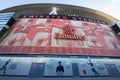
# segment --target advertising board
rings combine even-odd
[[[120,53],[120,43],[119,39],[115,36],[112,30],[107,24],[103,24],[90,22],[73,20],[61,19],[52,19],[34,18],[19,18],[9,30],[8,33],[4,39],[0,41],[0,52],[6,52],[9,54],[51,54],[79,55],[98,55],[117,56],[115,55],[120,56],[119,51]]]

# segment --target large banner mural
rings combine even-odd
[[[107,55],[111,56],[115,55],[120,56],[119,51],[120,53],[120,41],[114,34],[109,26],[105,24],[94,23],[90,22],[80,21],[71,20],[59,19],[51,19],[33,18],[19,18],[16,22],[11,28],[8,32],[5,38],[1,40],[0,45],[0,52],[7,52],[15,54],[19,53],[22,54],[22,53],[25,54],[68,54],[72,55],[76,54],[83,55]]]

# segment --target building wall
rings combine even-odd
[[[13,17],[16,21],[11,27],[7,33],[0,39],[0,50],[1,54],[50,54],[64,54],[77,55],[75,54],[84,55],[92,55],[115,56],[119,56],[120,46],[120,42],[119,40],[111,29],[110,27],[114,24],[114,22],[116,19],[108,15],[98,11],[87,8],[76,6],[57,4],[31,4],[27,5],[17,6],[0,11],[1,13],[4,12],[15,12],[15,14]],[[52,10],[53,7],[55,7],[59,10],[57,10],[58,15],[62,15],[79,17],[80,16],[89,19],[101,21],[103,21],[107,24],[102,24],[98,22],[90,22],[92,21],[87,22],[86,20],[78,20],[72,19],[74,20],[63,19],[59,19],[37,18],[24,18],[18,18],[22,15],[29,14],[44,14],[48,15]]]

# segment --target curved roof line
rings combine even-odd
[[[93,19],[100,20],[107,22],[108,25],[111,26],[114,24],[115,24],[115,22],[117,19],[109,15],[99,11],[84,7],[72,5],[65,4],[61,4],[45,3],[37,3],[35,4],[28,4],[16,6],[5,9],[0,11],[0,13],[5,12],[15,12],[16,14],[15,13],[14,18],[16,18],[23,14],[49,14],[52,9],[52,7],[56,7],[58,9],[57,13],[59,14],[57,15],[75,15],[79,16]]]

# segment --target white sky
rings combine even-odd
[[[120,20],[120,0],[1,0],[0,3],[0,10],[4,10],[3,9],[19,5],[27,4],[38,3],[53,3],[66,4],[75,5],[85,7],[90,8],[101,11],[110,15]]]

